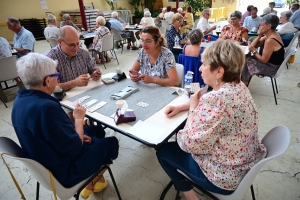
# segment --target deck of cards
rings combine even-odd
[[[137,105],[141,107],[145,108],[150,104],[143,102],[139,102]]]

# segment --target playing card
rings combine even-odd
[[[144,108],[148,106],[150,104],[143,102],[139,102],[137,105]]]
[[[90,101],[84,104],[83,103],[83,107],[87,108],[88,107],[92,105],[97,102],[99,101],[96,99],[94,99]]]
[[[86,96],[82,97],[78,99],[73,102],[73,106],[75,106],[77,103],[80,104],[85,100],[91,97],[89,96]]]
[[[89,112],[93,112],[102,107],[106,104],[108,103],[106,102],[102,101],[93,106],[87,109]]]

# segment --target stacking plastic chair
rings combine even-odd
[[[159,28],[162,35],[163,34],[165,38],[166,36],[166,27],[163,27],[163,26]]]
[[[298,38],[300,35],[300,31],[296,32],[298,33],[295,33],[294,37],[293,37],[288,46],[284,48],[286,52],[292,47],[296,39],[298,39]]]
[[[276,93],[278,94],[278,90],[277,86],[276,79],[277,78],[279,77],[285,65],[287,65],[287,62],[289,58],[290,58],[292,54],[293,55],[296,50],[296,48],[295,47],[291,48],[287,51],[285,52],[284,57],[285,58],[284,61],[283,61],[275,75],[271,76],[267,76],[269,77],[270,77],[272,85],[273,92],[276,105],[277,105],[277,102]],[[252,76],[251,76],[248,82],[249,85],[252,78]],[[266,76],[267,75],[261,74],[259,74],[263,76],[262,77]],[[275,94],[275,89],[276,87],[276,92]],[[273,82],[274,79],[274,84]],[[275,88],[274,87],[275,84]]]
[[[197,25],[200,19],[196,19],[194,23],[193,29],[196,29],[197,27]]]
[[[0,77],[0,82],[3,82],[17,78],[18,76],[16,65],[16,62],[17,58],[14,54],[13,56],[2,58],[0,60],[0,72],[1,70]],[[6,99],[2,99],[0,95],[1,102],[2,101],[6,108],[8,108],[7,107],[6,103],[5,105]]]
[[[120,45],[122,49],[121,52],[122,55],[124,42],[125,40],[126,42],[127,38],[123,38],[117,29],[111,28],[111,30],[114,36],[114,40],[116,40]]]
[[[168,21],[164,20],[161,20],[161,25],[162,27],[166,27],[167,30],[169,25]]]
[[[59,183],[53,176],[51,172],[39,163],[33,160],[26,157],[21,147],[12,140],[8,138],[4,137],[0,137],[0,151],[2,159],[8,170],[17,188],[20,193],[22,199],[25,199],[24,195],[19,185],[10,170],[7,164],[6,165],[6,160],[9,159],[20,161],[28,170],[37,181],[36,192],[36,199],[39,200],[39,186],[40,184],[45,188],[51,191],[52,190],[54,194],[54,198],[57,199],[57,195],[61,200],[66,200],[74,196],[76,200],[78,200],[80,192],[102,171],[105,169],[108,169],[111,178],[119,199],[121,200],[121,197],[115,181],[111,170],[108,166],[104,165],[95,174],[83,181],[70,188],[66,188]]]
[[[227,20],[226,19],[226,7],[220,7],[218,10],[218,20],[221,21],[221,19]]]
[[[209,9],[210,11],[210,19],[214,19],[215,22],[218,21],[218,8],[211,8]]]
[[[181,64],[176,63],[176,69],[178,76],[180,85],[179,83],[179,87],[183,88],[184,83],[183,85],[184,75],[184,66]]]
[[[101,54],[106,54],[107,51],[110,51],[112,55],[114,55],[116,58],[119,66],[119,64],[118,59],[116,54],[114,50],[114,35],[107,35],[102,38],[102,42],[101,49],[96,53],[99,53],[101,57]],[[105,63],[103,61],[103,64],[106,70],[106,68]]]
[[[52,48],[58,45],[58,43],[57,39],[51,38],[49,38],[47,39],[50,44],[51,48]]]
[[[268,162],[283,154],[287,149],[290,143],[290,133],[289,129],[285,126],[279,126],[272,129],[266,134],[262,140],[262,144],[263,143],[267,149],[267,156],[254,165],[248,172],[242,180],[236,190],[232,194],[228,195],[224,195],[215,193],[205,190],[199,186],[189,179],[187,175],[185,175],[181,170],[176,170],[183,175],[184,179],[180,183],[175,200],[179,199],[180,187],[184,181],[188,181],[198,189],[202,191],[207,195],[213,199],[228,200],[239,200],[243,199],[243,197],[248,188],[250,187],[253,200],[255,200],[255,197],[252,183],[262,167]],[[173,183],[172,184],[172,180],[167,186],[162,193],[160,200],[163,200],[165,195]]]

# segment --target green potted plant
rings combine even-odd
[[[134,13],[133,19],[133,23],[138,24],[139,24],[140,21],[143,16],[143,13],[139,11],[139,7],[141,2],[141,0],[133,0],[130,2],[129,3],[133,6],[134,10],[133,15]]]
[[[185,0],[185,5],[184,5],[185,7],[190,6],[191,6],[193,10],[193,14],[196,15],[200,12],[201,13],[203,9],[209,8],[211,7],[212,1],[210,0]]]

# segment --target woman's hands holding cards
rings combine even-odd
[[[129,73],[129,75],[132,81],[137,82],[141,80],[140,75],[141,77],[141,74],[134,70],[130,70]]]

